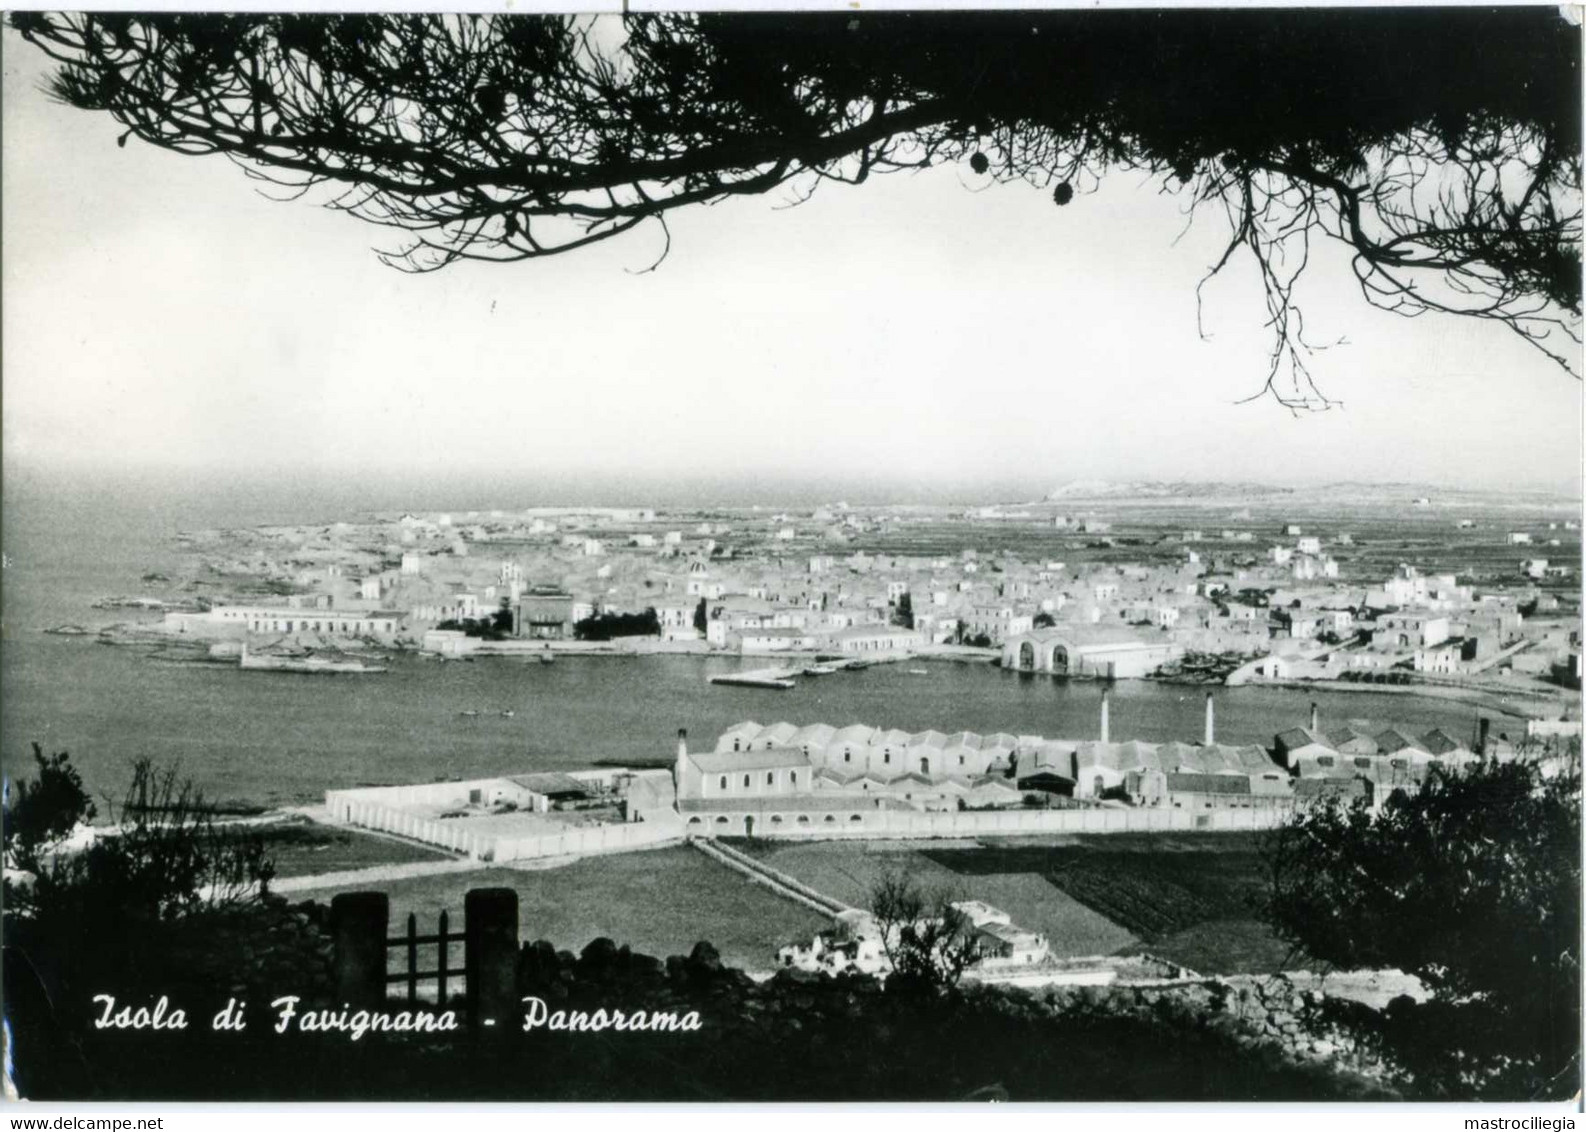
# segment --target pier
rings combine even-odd
[[[786,690],[796,686],[796,678],[802,676],[823,676],[845,671],[858,671],[884,661],[890,662],[904,659],[912,654],[882,658],[848,659],[829,658],[791,667],[772,667],[709,676],[707,681],[713,684]]]
[[[708,679],[711,684],[786,690],[796,687],[793,677],[803,674],[801,669],[779,668],[768,668],[734,673],[712,675]]]

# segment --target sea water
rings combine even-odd
[[[313,801],[330,788],[583,767],[596,762],[670,762],[679,729],[687,729],[691,746],[709,747],[726,727],[745,720],[1011,733],[1086,740],[1098,735],[1100,685],[1006,672],[990,665],[928,660],[802,679],[786,692],[710,685],[708,676],[768,662],[693,656],[559,658],[551,665],[502,657],[454,663],[396,654],[386,674],[330,675],[244,671],[234,666],[177,664],[151,659],[142,648],[101,646],[93,637],[54,637],[43,630],[64,623],[99,624],[123,615],[90,608],[101,596],[138,592],[140,575],[155,570],[177,577],[183,560],[174,536],[184,528],[320,522],[391,508],[451,505],[444,500],[361,496],[287,482],[276,490],[163,480],[108,489],[100,482],[7,471],[4,508],[3,645],[0,649],[0,766],[9,777],[30,772],[30,743],[69,753],[95,794],[119,794],[135,757],[178,766],[212,799],[269,805]],[[1456,703],[1383,693],[1302,691],[1246,687],[1216,690],[1217,740],[1270,745],[1275,732],[1308,722],[1309,702],[1319,703],[1325,726],[1352,720],[1469,735],[1476,712]],[[1112,688],[1110,737],[1199,742],[1205,718],[1203,689],[1126,680]],[[515,497],[509,507],[557,502]]]

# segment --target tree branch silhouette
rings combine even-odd
[[[59,63],[49,90],[73,106],[109,113],[135,137],[183,155],[226,154],[255,179],[295,196],[328,185],[328,205],[404,235],[380,257],[402,271],[429,272],[465,259],[505,263],[567,253],[655,223],[670,251],[669,211],[787,187],[795,204],[825,181],[861,186],[874,175],[966,163],[970,185],[1025,181],[1065,206],[1115,172],[1143,173],[1196,209],[1221,208],[1231,236],[1208,281],[1240,258],[1258,271],[1273,343],[1261,392],[1296,410],[1333,405],[1312,378],[1297,291],[1318,238],[1347,248],[1364,299],[1405,317],[1438,312],[1500,323],[1578,378],[1581,300],[1580,35],[1552,9],[1474,9],[630,15],[626,17],[12,14],[11,26]]]

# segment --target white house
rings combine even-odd
[[[830,633],[827,638],[830,648],[843,653],[863,654],[908,652],[923,647],[925,643],[924,635],[919,631],[881,625],[875,626],[857,625]]]

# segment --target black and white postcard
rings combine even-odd
[[[1581,10],[1548,6],[520,14],[496,14],[9,13],[3,33],[3,490],[4,1070],[12,1101],[999,1102],[1579,1102],[1581,1079]]]

